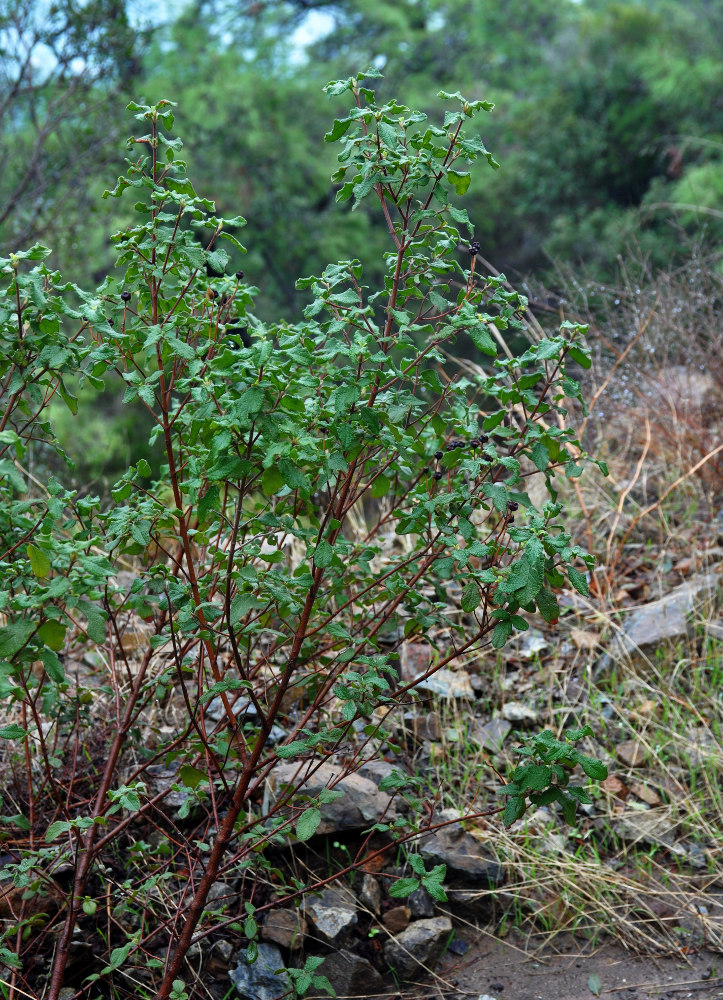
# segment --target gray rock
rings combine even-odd
[[[435,905],[432,898],[425,888],[421,887],[411,893],[407,901],[412,917],[416,919],[433,917],[435,912]]]
[[[357,914],[356,901],[351,893],[339,888],[323,890],[320,897],[314,897],[306,901],[304,905],[305,911],[313,926],[314,935],[323,942],[337,947],[346,943],[357,923]]]
[[[462,699],[474,700],[474,694],[469,675],[465,670],[451,670],[443,668],[418,683],[417,690],[428,691],[443,699],[449,700]]]
[[[465,832],[459,827],[446,827],[433,834],[419,839],[419,851],[424,860],[432,864],[446,864],[448,878],[462,880],[466,886],[481,886],[492,887],[500,885],[504,877],[502,866],[484,852],[479,843],[472,835]]]
[[[314,799],[322,789],[333,784],[334,790],[343,793],[335,801],[321,805],[321,822],[317,830],[317,836],[344,830],[365,828],[379,821],[384,813],[386,821],[396,818],[397,812],[388,795],[378,789],[374,782],[358,773],[351,773],[338,780],[343,771],[341,766],[325,763],[319,766],[305,779],[298,763],[289,762],[279,765],[273,769],[267,780],[264,793],[263,812],[267,814],[292,782],[298,785],[297,794]]]
[[[537,723],[539,717],[539,713],[531,707],[520,702],[512,701],[505,704],[501,710],[501,715],[503,719],[511,723],[522,724],[528,723],[533,724]]]
[[[598,660],[595,669],[596,676],[609,669],[615,661],[630,658],[650,650],[666,640],[671,640],[686,636],[690,628],[689,617],[696,607],[713,597],[720,582],[720,573],[711,572],[693,576],[665,596],[638,609],[629,616],[622,632],[614,636],[607,653]]]
[[[295,950],[302,946],[307,929],[306,921],[301,913],[297,910],[281,908],[270,913],[261,929],[261,939],[272,942],[289,949]]]
[[[248,721],[258,719],[258,715],[255,707],[250,699],[240,698],[234,701],[234,691],[227,694],[233,712],[236,717],[243,715]],[[226,714],[221,696],[217,696],[210,701],[205,711],[205,717],[215,721],[220,721]]]
[[[497,717],[482,725],[478,725],[473,729],[471,734],[474,740],[479,743],[482,747],[493,753],[498,753],[501,749],[504,741],[511,731],[512,727],[510,722],[500,717]]]
[[[543,633],[536,629],[531,628],[524,632],[519,634],[516,640],[514,651],[518,657],[525,659],[531,659],[540,653],[548,649],[550,645]]]
[[[159,765],[151,765],[145,772],[147,777],[149,796],[153,797],[164,791],[169,790],[163,801],[165,805],[177,809],[181,808],[186,802],[189,797],[189,793],[183,790],[171,791],[172,785],[181,783],[178,771]]]
[[[384,984],[381,976],[370,962],[348,950],[343,949],[326,957],[324,963],[318,970],[318,974],[326,976],[338,997],[364,997],[371,998],[378,997],[384,994]]]
[[[432,647],[425,643],[404,642],[401,649],[401,679],[408,682],[413,680],[425,673],[431,665]]]
[[[361,904],[373,913],[378,915],[381,907],[381,889],[378,880],[370,874],[366,873],[363,877],[360,889],[358,894]]]
[[[401,979],[409,979],[421,974],[427,969],[433,969],[439,960],[452,932],[452,922],[446,917],[419,920],[412,923],[400,934],[387,940],[384,946],[384,958]]]
[[[239,965],[228,973],[231,980],[242,1000],[276,1000],[290,989],[289,976],[284,972],[275,971],[284,968],[284,963],[279,948],[273,944],[261,943],[258,947],[258,957],[252,965],[246,961],[246,953],[244,949]]]
[[[425,740],[435,742],[439,741],[442,735],[441,724],[439,716],[436,712],[432,711],[424,713],[418,714],[414,712],[405,713],[404,719],[416,739],[421,741]]]
[[[229,941],[225,940],[219,940],[214,944],[214,949],[224,962],[230,962],[233,955],[237,948]]]

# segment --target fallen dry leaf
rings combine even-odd
[[[572,628],[570,634],[571,638],[576,647],[580,649],[593,650],[599,645],[600,639],[599,633],[590,630],[586,630],[578,628]]]
[[[656,790],[640,782],[631,782],[630,787],[630,791],[636,796],[649,805],[654,806],[660,805],[662,800]]]
[[[617,746],[616,751],[618,756],[621,761],[631,767],[643,766],[646,754],[642,744],[634,740],[629,740],[621,743]]]
[[[628,795],[628,788],[620,778],[615,775],[611,775],[599,784],[601,788],[608,793],[616,797],[623,799]]]

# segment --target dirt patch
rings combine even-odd
[[[555,947],[546,947],[541,939],[537,941],[512,932],[505,941],[485,934],[469,941],[469,951],[462,957],[447,953],[438,970],[439,978],[435,984],[404,995],[409,998],[434,996],[455,997],[488,997],[497,1000],[593,1000],[595,995],[623,1000],[669,1000],[723,998],[723,956],[703,950],[683,958],[635,956],[611,941],[597,946],[570,936],[559,937]]]

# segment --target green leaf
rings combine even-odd
[[[384,145],[393,150],[396,150],[398,143],[398,135],[396,130],[391,124],[381,121],[378,125],[378,131],[380,139]]]
[[[299,816],[296,827],[296,836],[301,842],[309,840],[314,834],[318,828],[321,822],[321,811],[317,808],[313,807],[309,807]]]
[[[507,504],[509,497],[509,492],[503,485],[484,482],[482,486],[482,490],[485,496],[491,500],[496,510],[500,513],[504,514],[507,509]]]
[[[577,591],[584,596],[589,596],[589,590],[586,576],[581,573],[571,566],[567,569],[570,582]]]
[[[39,578],[44,578],[48,576],[51,566],[48,556],[39,548],[32,543],[27,546],[27,553],[30,560],[32,572]]]
[[[398,878],[391,886],[388,891],[389,896],[396,898],[404,898],[408,896],[414,891],[420,887],[420,881],[416,878]]]
[[[199,499],[197,509],[199,524],[203,525],[206,521],[210,512],[219,508],[220,493],[218,484],[212,484]]]
[[[277,493],[284,484],[284,478],[279,470],[276,466],[272,466],[265,470],[262,476],[262,488],[265,494],[270,497]]]
[[[468,172],[461,172],[451,169],[447,173],[448,178],[458,196],[463,196],[469,188],[471,180],[471,174]]]
[[[571,346],[569,349],[569,356],[578,363],[582,368],[588,370],[591,366],[591,358],[584,350],[577,346]]]
[[[231,603],[230,615],[232,627],[237,625],[249,612],[257,606],[258,602],[257,598],[251,593],[237,594]]]
[[[588,988],[595,996],[599,996],[601,991],[601,982],[599,977],[596,973],[592,973],[588,979]]]
[[[45,839],[47,843],[51,842],[63,833],[68,831],[71,827],[70,823],[66,821],[56,821],[51,824],[46,832]]]
[[[297,740],[287,744],[285,744],[276,748],[276,753],[279,758],[286,759],[290,759],[303,753],[309,749],[309,743],[305,740]]]
[[[67,626],[63,623],[54,619],[50,619],[38,628],[38,636],[50,649],[56,651],[63,648]]]
[[[503,815],[503,824],[507,827],[511,826],[515,821],[519,819],[524,815],[526,808],[525,797],[513,795],[508,798]]]
[[[473,612],[481,603],[481,595],[478,586],[474,581],[470,581],[463,590],[461,600],[461,606],[463,611],[467,613]]]
[[[9,658],[13,656],[23,648],[35,630],[35,624],[30,621],[25,621],[21,622],[14,622],[0,630],[0,657]]]
[[[140,810],[141,804],[138,794],[134,791],[131,790],[124,793],[119,800],[122,807],[132,812],[136,812]]]
[[[559,608],[557,600],[554,594],[545,589],[541,589],[536,596],[535,600],[539,611],[545,621],[552,624],[558,621],[559,617]]]
[[[316,548],[314,555],[314,561],[316,566],[320,568],[326,568],[332,563],[334,552],[333,548],[329,542],[323,539]]]
[[[539,471],[544,471],[548,467],[550,459],[549,453],[545,445],[541,440],[536,440],[531,449],[531,456],[534,463]]]
[[[284,483],[292,489],[298,489],[307,495],[310,493],[310,485],[308,480],[296,466],[288,458],[280,458],[277,464],[278,470]]]
[[[40,657],[49,678],[56,683],[62,683],[66,680],[63,666],[56,652],[52,649],[41,650]]]
[[[570,796],[560,792],[559,797],[565,822],[569,825],[574,826],[576,821],[576,806],[575,799]]]
[[[332,129],[326,133],[324,138],[326,142],[333,142],[343,137],[353,123],[353,119],[348,118],[344,119],[335,119]]]
[[[592,758],[586,756],[580,755],[579,759],[579,763],[582,769],[589,778],[596,780],[603,780],[607,778],[608,774],[608,770],[604,763],[598,759]]]
[[[478,325],[470,327],[469,332],[470,337],[477,348],[482,352],[493,357],[497,355],[497,346],[489,333],[485,324],[481,323]]]
[[[19,725],[14,723],[1,728],[0,729],[0,738],[4,739],[13,740],[23,738],[28,735],[28,732]]]
[[[498,622],[493,631],[492,636],[492,646],[496,649],[502,648],[511,634],[513,629],[511,621],[507,620]]]
[[[194,789],[203,782],[210,782],[207,774],[199,769],[189,764],[183,764],[179,770],[179,776],[183,784]]]
[[[89,638],[94,642],[100,644],[104,644],[106,639],[105,618],[105,614],[97,606],[84,601],[80,607],[87,620],[86,630]]]

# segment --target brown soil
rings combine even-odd
[[[634,956],[619,945],[611,942],[594,947],[587,942],[567,936],[558,938],[556,946],[548,947],[512,932],[505,941],[487,935],[469,941],[469,951],[460,958],[448,953],[437,971],[439,980],[411,994],[404,991],[405,998],[440,997],[445,999],[487,996],[496,1000],[594,1000],[595,990],[610,1000],[681,1000],[688,997],[704,1000],[723,997],[723,956],[702,950],[683,958]]]

